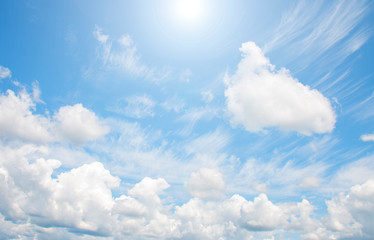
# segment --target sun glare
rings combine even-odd
[[[179,19],[185,23],[191,24],[190,23],[198,22],[202,18],[204,11],[204,5],[202,0],[176,0],[175,5],[176,3],[176,13]]]

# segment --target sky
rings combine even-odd
[[[207,0],[73,1],[24,0],[26,1],[0,1],[0,213],[0,239],[236,239],[332,239],[374,239],[374,17],[372,1],[283,1]]]

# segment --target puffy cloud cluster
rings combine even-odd
[[[96,115],[91,111],[83,107],[82,104],[76,104],[72,106],[62,106],[59,110],[54,116],[56,122],[57,128],[61,136],[67,139],[76,144],[80,144],[90,140],[94,140],[103,136],[109,132],[109,128],[101,123]]]
[[[25,90],[21,90],[17,95],[13,90],[9,90],[4,94],[0,94],[0,136],[11,139],[18,139],[26,141],[37,142],[41,143],[57,141],[66,139],[75,144],[81,144],[87,141],[94,140],[103,136],[109,132],[109,128],[103,124],[93,112],[83,107],[81,103],[71,106],[62,106],[52,118],[38,114],[33,114],[36,106],[35,103],[29,94]]]
[[[251,201],[237,194],[230,197],[219,196],[218,200],[214,192],[208,196],[202,193],[204,187],[210,186],[218,191],[222,191],[224,184],[220,173],[213,169],[201,169],[191,175],[187,185],[195,184],[191,191],[196,196],[184,203],[176,206],[166,200],[164,191],[171,186],[162,178],[154,179],[146,177],[124,193],[117,197],[111,192],[120,186],[120,178],[113,176],[100,162],[92,162],[64,172],[57,171],[61,164],[59,160],[38,158],[34,159],[35,152],[43,152],[43,148],[28,144],[21,147],[2,146],[0,158],[0,189],[3,194],[0,197],[0,223],[7,228],[0,228],[0,236],[8,237],[12,236],[42,238],[61,236],[66,239],[76,239],[80,236],[72,233],[78,233],[82,236],[95,236],[132,239],[265,239],[273,236],[281,238],[283,231],[298,233],[305,239],[321,239],[338,237],[359,237],[370,239],[374,223],[371,216],[374,212],[374,181],[370,180],[363,184],[352,187],[348,195],[343,194],[327,202],[329,214],[320,219],[315,216],[315,208],[306,198],[299,202],[277,203],[270,201],[266,194],[260,194]],[[198,180],[203,188],[196,186]]]
[[[49,119],[40,115],[33,114],[32,110],[35,109],[35,105],[29,94],[24,90],[20,92],[16,95],[13,91],[9,90],[4,94],[0,94],[0,134],[4,137],[17,138],[29,141],[42,142],[52,141],[52,136],[50,130],[52,125]]]
[[[227,109],[231,116],[231,122],[234,126],[241,125],[247,130],[251,132],[256,132],[261,131],[267,128],[276,127],[288,131],[296,131],[302,134],[309,135],[313,133],[324,133],[332,131],[336,120],[334,112],[328,99],[323,96],[320,92],[302,84],[296,79],[292,77],[287,69],[282,68],[276,72],[275,68],[265,56],[260,48],[253,42],[242,43],[240,50],[242,52],[243,58],[238,65],[236,73],[230,77],[227,74],[225,78],[226,87],[225,94],[227,102]]]
[[[220,237],[234,239],[252,235],[251,231],[275,230],[283,226],[290,225],[287,221],[290,211],[294,214],[303,210],[293,203],[293,209],[289,206],[276,206],[263,193],[252,202],[238,195],[219,201],[205,201],[200,198],[193,198],[181,206],[176,206],[173,212],[172,207],[165,203],[161,196],[164,190],[170,186],[163,178],[156,179],[145,178],[130,189],[127,193],[115,198],[111,192],[121,184],[119,178],[112,176],[101,163],[95,162],[81,166],[59,174],[55,173],[61,164],[58,160],[50,159],[32,159],[32,154],[41,149],[33,145],[26,145],[20,148],[2,147],[0,159],[0,187],[2,194],[0,198],[0,211],[3,217],[3,222],[9,225],[16,223],[24,225],[28,230],[37,234],[36,228],[63,228],[69,231],[96,236],[112,236],[116,238],[123,238],[134,239],[151,237],[161,239],[171,238],[186,239],[202,238],[207,239],[216,239]],[[200,180],[203,185],[216,181],[220,184],[222,179],[205,179]],[[203,169],[193,175],[200,174],[210,171]]]
[[[328,209],[329,215],[327,218],[327,225],[329,229],[339,232],[340,237],[350,237],[361,236],[364,238],[370,239],[374,234],[374,218],[373,220],[374,212],[374,179],[370,179],[363,184],[353,186],[348,195],[341,195],[331,200],[326,202]]]
[[[120,181],[117,177],[113,177],[103,166],[101,163],[96,162],[84,165],[53,177],[54,170],[60,167],[61,163],[57,160],[51,159],[46,160],[41,158],[30,160],[29,155],[41,150],[33,145],[26,145],[20,148],[2,147],[0,161],[0,186],[2,194],[0,199],[1,203],[1,213],[6,219],[15,222],[29,222],[42,227],[63,227],[75,229],[85,232],[92,232],[104,234],[109,231],[110,223],[109,214],[114,204],[112,196],[111,189],[118,186]]]
[[[280,240],[284,232],[297,234],[306,239],[330,239],[347,237],[369,239],[373,234],[374,223],[371,217],[374,213],[374,187],[373,180],[358,184],[351,188],[349,194],[343,193],[327,202],[328,214],[322,217],[316,215],[314,205],[306,199],[296,202],[277,203],[270,200],[266,194],[262,193],[250,200],[237,194],[228,197],[224,177],[218,167],[196,169],[185,184],[185,188],[193,197],[184,202],[176,202],[174,196],[164,194],[170,186],[166,179],[146,177],[134,185],[126,184],[130,190],[125,191],[120,179],[111,172],[93,157],[82,165],[76,165],[71,169],[67,169],[60,158],[90,158],[90,153],[80,154],[72,151],[67,155],[61,154],[63,146],[57,147],[54,141],[68,140],[75,144],[96,139],[104,135],[108,130],[94,113],[79,104],[62,107],[51,117],[34,113],[35,103],[25,89],[17,93],[9,90],[0,96],[0,193],[0,238],[37,239],[93,239],[98,238],[133,239],[271,239],[275,237]],[[237,184],[256,185],[254,174],[272,175],[277,182],[282,178],[285,184],[297,180],[304,179],[301,185],[306,188],[318,188],[318,178],[306,173],[322,171],[318,167],[296,172],[285,167],[280,171],[260,170],[256,168],[272,169],[268,165],[261,166],[258,162],[248,161],[234,179]],[[230,136],[217,131],[199,137],[185,146],[185,151],[189,154],[200,154],[197,162],[211,153],[216,163],[219,155],[213,155],[225,147]],[[130,125],[121,130],[130,131],[117,139],[108,137],[109,141],[116,141],[124,148],[148,149],[148,145],[135,125]],[[128,156],[160,171],[166,165],[159,152],[151,150],[146,154],[140,151]],[[267,188],[265,183],[257,183],[257,188],[262,191]],[[183,166],[170,160],[173,165],[169,169]],[[185,164],[186,169],[194,169]]]

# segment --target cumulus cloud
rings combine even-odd
[[[34,84],[33,98],[24,89],[16,93],[11,90],[7,90],[6,94],[0,94],[0,135],[9,139],[16,139],[33,142],[42,143],[57,141],[67,139],[75,144],[80,144],[90,140],[94,140],[104,135],[109,132],[109,128],[103,124],[93,112],[83,107],[81,103],[71,106],[64,106],[59,109],[52,119],[47,116],[34,113],[36,106],[35,102],[42,102],[40,99],[40,89]]]
[[[186,187],[191,195],[203,199],[222,199],[224,196],[225,184],[221,173],[215,169],[201,168],[200,170],[191,174],[191,178],[189,180],[186,184]]]
[[[245,228],[255,231],[259,231],[272,230],[277,228],[286,223],[287,217],[279,206],[274,205],[271,201],[270,202],[265,194],[261,194],[256,198],[255,198],[253,202],[245,202],[240,210],[242,215],[240,219]]]
[[[370,179],[362,184],[353,186],[350,190],[349,194],[345,195],[343,194],[326,202],[329,214],[326,220],[329,231],[330,230],[338,232],[341,238],[346,237],[346,238],[350,237],[359,236],[365,239],[370,239],[374,234],[374,220],[372,216],[374,215],[374,179]]]
[[[37,114],[33,114],[33,110],[35,109],[35,104],[28,93],[24,89],[17,94],[11,90],[9,90],[4,94],[0,94],[0,133],[3,137],[14,138],[36,142],[47,142],[52,140],[53,138],[50,132],[52,125],[48,118]]]
[[[43,148],[33,145],[25,145],[21,147],[0,146],[0,189],[2,193],[0,197],[0,236],[11,237],[15,236],[28,238],[42,235],[48,238],[60,236],[65,239],[76,239],[99,236],[120,239],[145,239],[149,238],[166,239],[257,239],[282,239],[282,234],[289,232],[302,235],[306,239],[330,239],[347,237],[369,239],[373,235],[374,193],[374,179],[352,187],[348,194],[341,194],[326,202],[329,214],[320,219],[314,213],[316,208],[306,199],[296,202],[276,203],[270,200],[266,194],[260,194],[251,201],[237,194],[212,201],[198,195],[184,203],[176,204],[166,200],[164,192],[170,186],[164,178],[145,178],[131,187],[126,194],[122,193],[119,197],[114,197],[113,190],[120,186],[120,178],[113,176],[100,162],[95,162],[64,171],[56,171],[61,165],[60,161],[53,159],[33,158],[35,152],[43,152]],[[224,182],[217,171],[210,169],[202,169],[191,176],[191,181],[199,181],[207,188],[222,190]],[[195,192],[202,189],[195,185]]]
[[[54,116],[55,122],[56,120],[57,131],[65,138],[76,144],[81,144],[87,141],[94,140],[103,136],[109,132],[109,128],[100,122],[95,113],[83,107],[82,104],[76,104],[72,106],[67,106],[61,107],[57,113]]]
[[[276,72],[275,68],[265,56],[260,48],[253,42],[242,43],[241,51],[243,58],[238,65],[236,73],[232,76],[226,75],[225,79],[226,87],[225,93],[228,111],[231,116],[231,122],[233,126],[242,125],[247,131],[254,132],[262,131],[267,128],[276,127],[282,130],[291,131],[296,131],[305,135],[310,135],[313,133],[324,133],[332,131],[336,120],[335,114],[332,108],[329,100],[316,90],[304,85],[290,75],[289,70],[282,68]]]
[[[8,68],[1,66],[0,67],[0,79],[7,78],[7,77],[11,77],[11,72]]]
[[[111,210],[114,203],[110,189],[117,187],[119,184],[119,179],[113,176],[105,169],[101,163],[96,162],[84,165],[66,172],[59,174],[56,178],[52,178],[53,171],[60,167],[61,163],[57,160],[52,159],[46,160],[42,158],[31,161],[28,159],[28,155],[39,150],[37,146],[27,145],[17,149],[6,147],[1,147],[0,170],[0,188],[4,194],[1,198],[1,213],[7,218],[17,221],[24,220],[43,227],[61,226],[88,232],[98,232],[105,233],[110,228],[108,214]]]
[[[54,141],[66,139],[76,144],[96,139],[102,136],[109,130],[95,114],[80,104],[61,107],[51,118],[34,113],[35,99],[24,90],[16,94],[9,90],[0,97],[0,126],[10,132],[1,131],[0,142],[0,226],[0,238],[81,239],[104,237],[119,239],[270,239],[281,239],[285,231],[309,239],[325,239],[337,237],[370,238],[373,234],[374,224],[371,217],[374,213],[373,202],[374,180],[363,181],[350,189],[349,193],[345,192],[326,202],[328,214],[322,218],[315,214],[316,207],[306,199],[296,202],[278,203],[264,193],[244,197],[234,193],[231,197],[227,195],[223,169],[217,169],[221,161],[220,153],[230,141],[230,136],[218,130],[193,139],[183,146],[183,153],[194,156],[190,163],[183,163],[184,169],[178,172],[179,179],[168,176],[168,182],[160,176],[172,169],[178,169],[181,165],[174,157],[172,153],[153,146],[154,136],[149,136],[135,123],[118,122],[116,136],[108,136],[109,146],[114,140],[123,152],[116,150],[110,157],[114,159],[126,159],[119,168],[109,171],[88,152],[65,152],[64,144],[58,145]],[[326,168],[324,164],[297,167],[288,161],[285,165],[249,160],[243,163],[235,162],[240,170],[233,179],[236,185],[254,186],[255,190],[265,193],[274,183],[288,185],[292,182],[301,182],[300,187],[311,188],[319,187],[318,177]],[[334,179],[338,183],[350,178],[357,179],[357,173],[364,179],[372,177],[372,157],[352,164]],[[201,168],[192,174],[184,187],[193,198],[180,202],[166,191],[172,185],[188,174],[202,164],[212,168]],[[127,183],[121,188],[121,180],[114,175],[122,173],[124,178],[141,179],[136,171],[140,169],[151,169],[153,175],[133,184]],[[40,126],[49,138],[43,139],[44,135],[31,129],[22,134],[12,129],[11,120],[17,127]],[[79,162],[69,169],[62,162]],[[98,151],[112,151],[93,143],[93,148],[98,147]],[[7,139],[20,139],[26,142],[12,142]],[[272,176],[272,181],[264,181],[265,176]],[[146,170],[141,175],[150,175]]]

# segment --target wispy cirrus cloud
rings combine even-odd
[[[107,108],[110,111],[133,118],[142,119],[140,118],[152,117],[155,115],[154,108],[156,106],[156,102],[149,96],[145,94],[141,95],[134,95],[124,98],[118,99],[116,104]]]
[[[363,26],[358,26],[368,12],[368,1],[339,1],[326,3],[321,1],[315,1],[312,3],[305,1],[301,1],[291,10],[283,15],[282,19],[279,25],[275,30],[273,39],[269,42],[265,44],[264,51],[267,52],[280,50],[286,51],[288,56],[292,56],[287,60],[292,62],[300,69],[304,68],[309,64],[329,51],[334,47],[334,53],[322,58],[325,63],[330,62],[330,68],[339,64],[347,57],[356,51],[367,41],[371,34],[370,28]]]
[[[93,35],[100,44],[98,54],[99,59],[101,60],[104,67],[113,70],[118,70],[122,72],[136,77],[140,77],[151,81],[156,82],[160,81],[168,77],[170,73],[168,69],[160,69],[155,67],[151,67],[146,64],[142,61],[141,57],[131,36],[127,35],[123,35],[115,41],[108,35],[104,34],[101,28],[95,25],[95,30],[93,31]]]

